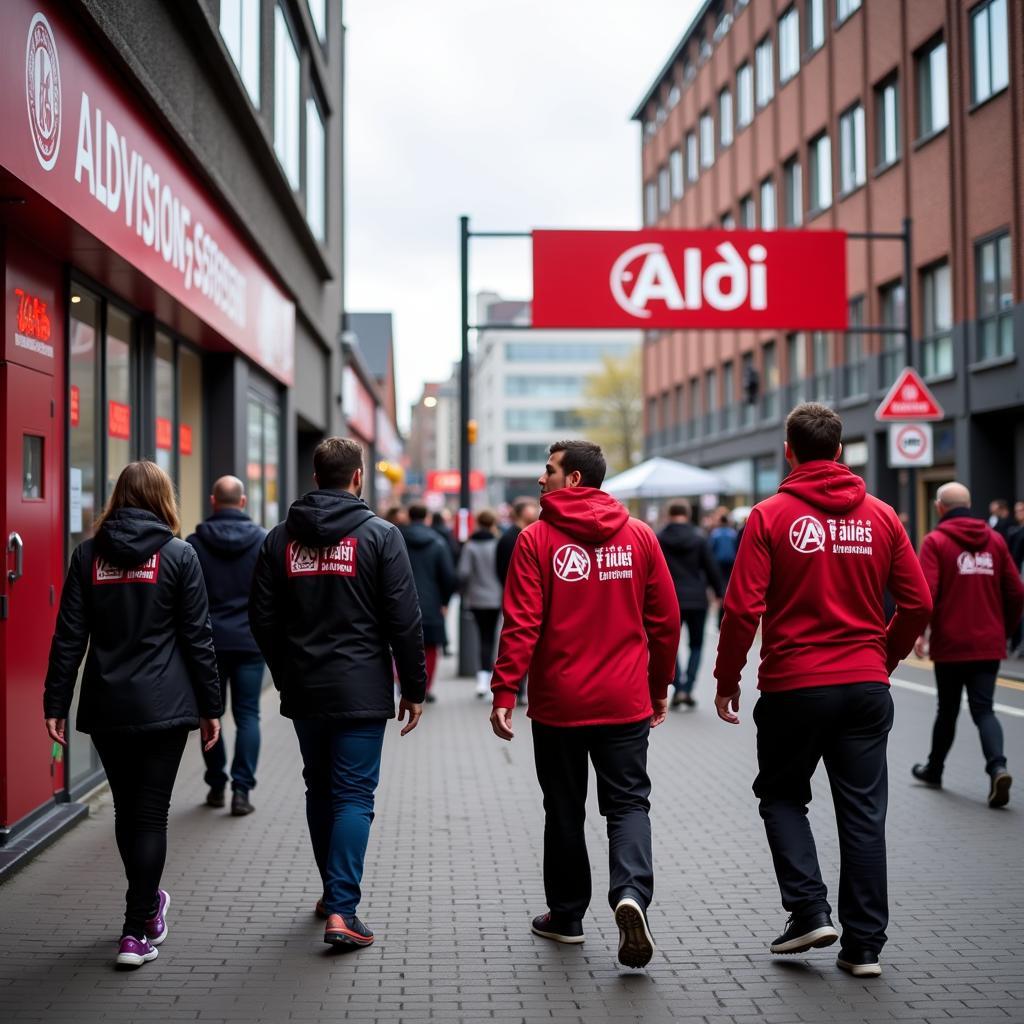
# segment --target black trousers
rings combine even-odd
[[[122,935],[144,938],[144,921],[152,916],[157,907],[157,892],[165,863],[168,812],[173,787],[188,735],[187,727],[131,734],[96,734],[92,737],[105,771],[112,792],[115,814],[115,837],[127,878],[126,907]]]
[[[471,611],[476,624],[479,641],[479,670],[484,671],[492,671],[494,663],[496,632],[500,609],[489,609],[473,608]]]
[[[651,783],[646,769],[650,719],[639,722],[621,725],[573,727],[555,727],[532,722],[536,770],[543,793],[545,818],[543,866],[546,902],[553,915],[571,921],[581,920],[591,900],[591,870],[584,832],[589,760],[595,768],[600,813],[607,821],[610,875],[609,902],[613,908],[624,895],[633,895],[645,909],[653,897],[653,858],[649,815]]]
[[[932,746],[928,764],[930,770],[941,776],[945,760],[954,740],[957,721],[962,703],[962,691],[966,689],[971,718],[978,729],[987,771],[990,775],[1006,768],[1002,730],[993,708],[996,680],[1000,665],[1000,661],[973,661],[969,662],[938,662],[934,665],[938,698],[938,710],[933,729]]]
[[[836,814],[841,862],[837,913],[843,929],[843,949],[879,953],[885,943],[888,918],[885,824],[888,793],[886,755],[887,739],[893,723],[893,705],[888,685],[874,682],[809,688],[761,695],[752,713],[757,727],[758,774],[753,787],[759,802],[785,910],[799,917],[819,912],[831,913],[806,810],[812,796],[810,780],[820,760],[825,761]]]

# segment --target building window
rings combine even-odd
[[[293,189],[300,188],[299,122],[301,114],[300,101],[300,64],[298,54],[283,12],[279,6],[275,8],[274,124],[274,147],[282,167]]]
[[[807,365],[806,336],[801,332],[787,335],[787,369],[788,377],[787,404],[790,409],[807,400],[808,391],[807,386]]]
[[[659,169],[658,176],[658,208],[660,213],[664,214],[668,212],[671,205],[670,182],[669,170],[667,166],[663,166]]]
[[[786,227],[799,227],[803,221],[802,180],[801,166],[797,157],[792,157],[783,167],[784,185],[784,215]]]
[[[569,410],[555,410],[543,408],[506,408],[505,419],[506,429],[512,431],[545,431],[555,429],[580,429],[585,422],[577,412]]]
[[[776,346],[774,341],[769,341],[762,348],[762,414],[765,419],[773,419],[779,416],[780,394],[780,379]]]
[[[733,109],[732,94],[728,87],[721,89],[718,98],[719,122],[719,134],[720,144],[723,149],[732,144],[734,135],[733,122]]]
[[[880,387],[887,388],[893,384],[903,364],[904,356],[904,334],[889,332],[882,336],[882,350],[880,360]],[[902,282],[895,282],[881,287],[879,292],[882,326],[894,328],[904,328],[906,323],[905,308],[905,290]]]
[[[972,102],[977,105],[1008,86],[1008,38],[1006,0],[987,0],[971,12],[971,80]]]
[[[699,174],[698,158],[697,139],[695,132],[691,131],[686,134],[686,155],[687,177],[688,181],[692,183],[697,181]]]
[[[700,423],[698,410],[700,398],[700,383],[698,377],[694,377],[690,379],[689,388],[689,428],[687,432],[689,437],[693,438],[698,436]]]
[[[756,101],[759,108],[766,106],[772,100],[774,93],[773,48],[770,36],[766,36],[758,45],[755,52],[756,82]]]
[[[777,226],[776,199],[774,181],[769,177],[762,182],[760,186],[761,228],[765,230],[774,230]]]
[[[536,362],[587,362],[598,363],[605,357],[622,358],[636,351],[635,342],[602,342],[598,341],[558,342],[538,342],[522,341],[506,343],[504,347],[504,360],[511,363]],[[657,336],[659,332],[651,332]]]
[[[977,299],[978,323],[978,359],[983,360],[1007,356],[1013,354],[1013,325],[1012,316],[1013,294],[1012,286],[1010,238],[1009,234],[1004,234],[996,238],[988,240],[976,246]]]
[[[810,177],[809,208],[812,216],[831,207],[832,197],[831,149],[828,133],[824,133],[811,141],[809,148],[809,167]]]
[[[670,167],[670,175],[671,193],[673,200],[678,200],[682,198],[684,194],[684,172],[683,155],[681,150],[675,149],[670,154],[669,169]]]
[[[748,426],[754,422],[754,405],[760,384],[754,365],[754,352],[747,352],[742,356],[741,371],[741,383],[742,393],[740,405],[740,415],[741,425]]]
[[[952,323],[952,302],[949,262],[943,261],[922,271],[923,317],[924,333],[921,344],[923,373],[929,377],[949,375],[953,374]]]
[[[798,74],[800,66],[800,49],[799,16],[797,8],[793,6],[783,14],[778,23],[779,69],[779,78],[780,86]]]
[[[260,103],[260,0],[220,0],[219,31],[233,60],[252,103],[259,109]]]
[[[825,0],[807,0],[806,14],[807,18],[807,49],[810,54],[823,46],[825,37]]]
[[[657,185],[653,182],[649,182],[645,184],[644,197],[644,220],[645,224],[650,225],[656,222],[658,217],[657,204]]]
[[[645,145],[654,136],[657,130],[657,127],[653,121],[648,119],[643,122],[643,133]]]
[[[836,0],[836,20],[838,25],[843,22],[861,7],[861,0]]]
[[[714,432],[714,419],[717,408],[717,382],[715,369],[710,369],[704,375],[704,403],[703,407],[704,417],[704,434],[710,434]]]
[[[840,174],[841,194],[849,193],[866,182],[865,123],[863,106],[859,103],[840,116],[839,125],[840,147]]]
[[[722,367],[722,406],[721,423],[722,429],[729,430],[736,428],[736,416],[737,410],[735,400],[735,364],[731,360],[724,363]]]
[[[506,463],[537,463],[542,464],[546,461],[549,451],[549,445],[545,443],[525,443],[519,442],[506,444]]]
[[[828,333],[821,331],[816,331],[811,333],[811,348],[813,375],[811,393],[812,400],[829,404],[833,400],[832,387],[832,368],[831,337]]]
[[[306,101],[306,214],[307,220],[316,238],[323,243],[326,239],[325,201],[326,197],[325,181],[326,171],[325,132],[323,120],[316,101],[310,96]]]
[[[713,119],[710,111],[706,111],[700,115],[700,145],[701,167],[708,168],[713,166],[715,158],[714,131]]]
[[[668,95],[668,106],[670,110],[675,108],[678,104],[681,97],[681,91],[678,83],[673,82],[673,83],[670,87]]]
[[[751,123],[754,113],[753,90],[753,73],[749,63],[745,63],[737,70],[737,126],[742,129]]]
[[[326,42],[327,28],[327,0],[308,0],[308,5],[310,14],[317,36],[321,43]]]
[[[848,302],[848,322],[849,332],[844,335],[842,384],[843,397],[859,396],[867,393],[867,369],[864,351],[864,335],[857,329],[864,326],[864,296],[857,296]]]
[[[730,230],[734,229],[736,225],[735,219],[730,211],[725,213],[720,216],[720,225],[723,229]]]
[[[896,162],[900,156],[899,139],[899,109],[898,78],[894,75],[875,87],[876,147],[876,167],[885,168]]]
[[[756,227],[756,216],[754,199],[752,195],[748,194],[741,199],[739,205],[739,227],[746,229],[752,229]]]
[[[579,398],[583,392],[583,381],[579,376],[543,374],[545,375],[510,375],[505,377],[505,395],[511,397],[558,398]]]
[[[660,103],[656,108],[655,121],[657,126],[659,127],[664,124],[667,119],[667,113],[664,107]]]
[[[946,128],[949,120],[948,94],[947,52],[945,42],[940,40],[919,53],[916,59],[918,90],[918,137],[925,138]]]

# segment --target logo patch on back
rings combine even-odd
[[[148,560],[138,567],[127,569],[115,566],[98,556],[93,561],[93,584],[131,583],[146,583],[153,584],[157,583],[159,574],[160,553],[156,552]]]
[[[342,540],[337,544],[319,548],[309,546],[296,541],[290,541],[287,546],[285,555],[287,575],[291,577],[318,575],[327,575],[353,577],[357,576],[357,538],[350,537]]]

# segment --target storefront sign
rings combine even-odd
[[[78,427],[80,423],[80,389],[78,385],[71,385],[69,391],[69,408],[70,426],[74,428]]]
[[[806,231],[646,230],[642,231],[533,231],[533,327],[540,328],[744,329],[748,328],[842,330],[848,325],[844,231]]]
[[[191,426],[187,424],[181,424],[179,427],[179,451],[181,455],[189,456],[193,454],[193,434]]]
[[[172,446],[172,424],[169,419],[161,417],[156,417],[156,448],[164,450],[171,450]]]
[[[458,494],[461,487],[461,473],[457,470],[450,470],[446,471],[428,471],[426,490],[446,494]],[[471,469],[469,479],[471,492],[479,492],[484,490],[486,485],[485,475],[480,471]]]
[[[9,0],[0,5],[0,112],[6,133],[0,163],[152,280],[240,350],[286,384],[293,382],[295,307],[263,267],[168,140],[156,130],[153,117],[132,97],[130,84],[116,77],[106,60],[88,45],[88,34],[56,4]]]
[[[126,440],[131,440],[131,409],[130,405],[110,400],[108,404],[108,433],[111,438]]]

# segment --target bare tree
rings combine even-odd
[[[578,412],[588,436],[604,448],[610,470],[615,473],[628,468],[640,461],[642,446],[641,355],[638,347],[632,354],[622,357],[604,356],[603,369],[588,379],[584,391],[584,403]]]

